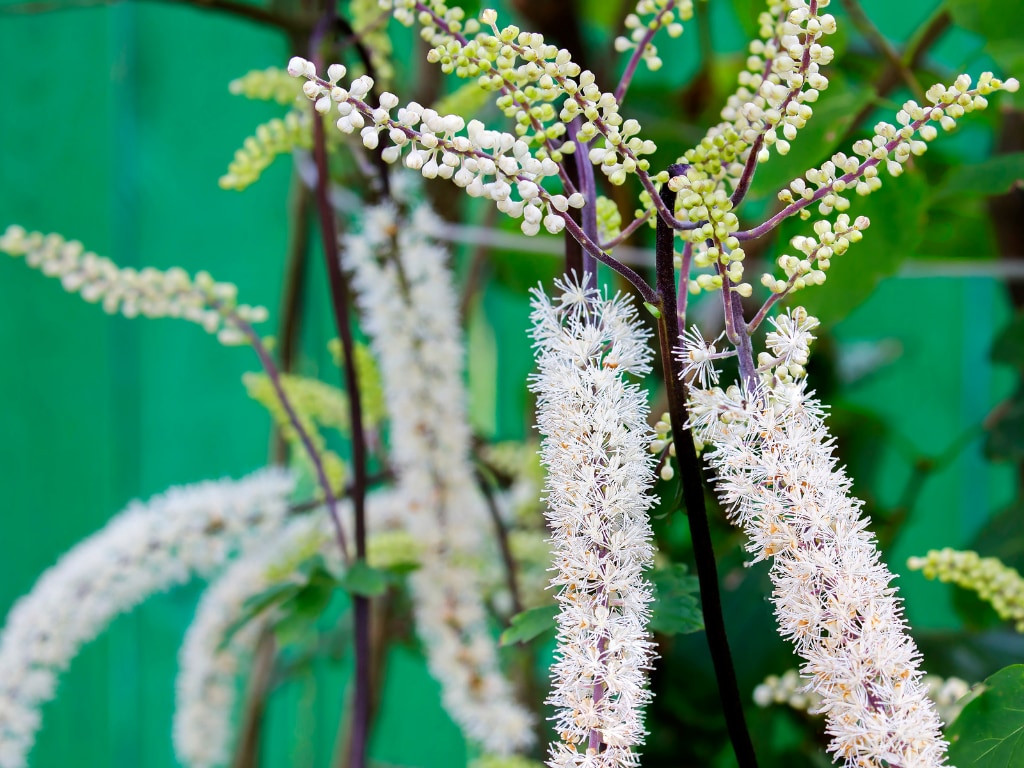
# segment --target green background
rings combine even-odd
[[[243,301],[270,306],[274,328],[286,242],[290,162],[279,162],[244,195],[219,190],[216,183],[242,138],[280,109],[228,95],[227,81],[251,69],[282,64],[289,53],[279,35],[248,23],[169,4],[125,4],[39,15],[0,15],[0,224],[61,233],[124,265],[208,269],[216,278],[237,283]],[[98,528],[130,500],[155,494],[172,485],[247,473],[268,460],[269,420],[244,394],[239,376],[257,365],[249,349],[224,349],[195,326],[108,316],[6,256],[0,263],[0,404],[0,616],[63,551]],[[835,331],[841,343],[896,339],[902,352],[896,361],[844,391],[844,402],[880,413],[919,454],[934,456],[981,419],[1012,385],[1010,374],[991,369],[987,357],[991,337],[1010,317],[1004,290],[995,279],[890,278]],[[58,701],[46,707],[32,766],[173,766],[170,731],[176,651],[200,590],[195,585],[151,600],[83,650],[61,682]],[[935,547],[961,544],[1014,493],[1012,471],[985,463],[978,442],[929,482],[887,560],[900,572],[907,556]],[[438,690],[414,652],[400,648],[393,653],[372,751],[380,760],[429,768],[463,764],[466,750],[456,729],[437,705]],[[525,296],[492,285],[484,302],[488,326],[475,328],[471,366],[478,416],[504,438],[523,434],[527,357]],[[267,765],[326,765],[343,693],[335,671],[300,680],[278,694],[270,718]],[[322,350],[332,331],[326,318],[326,290],[318,266],[310,271],[303,371],[335,376]],[[912,624],[919,627],[952,626],[947,589],[914,575],[900,580]],[[870,2],[866,9],[890,38],[902,41],[928,15],[928,3]],[[906,452],[889,440],[879,445],[879,469],[872,481],[881,499],[893,501],[910,470]],[[941,49],[949,64],[970,59],[978,39],[958,32]],[[721,34],[724,48],[739,49],[742,37],[729,29]],[[318,694],[312,725],[296,726]],[[729,6],[712,0],[715,15],[728,20]],[[499,410],[479,415],[488,402]]]

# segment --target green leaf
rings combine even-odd
[[[976,688],[972,698],[945,734],[950,741],[949,760],[960,768],[1013,768],[1024,764],[1024,665],[1012,665],[997,672]]]
[[[1024,151],[995,156],[983,162],[955,166],[945,177],[934,195],[934,200],[963,195],[978,195],[991,196],[1003,194],[1021,185],[1024,180]]]
[[[500,636],[500,645],[505,646],[517,643],[526,643],[555,627],[555,618],[558,614],[559,608],[557,604],[553,604],[523,611],[512,617],[510,625]]]
[[[1012,20],[1021,18],[1019,0],[949,0],[946,4],[956,24],[985,38],[984,54],[994,59],[1005,74],[1019,74],[1024,66],[1024,53],[1020,44],[1020,24]],[[1000,97],[1018,107],[1022,105],[1021,94],[1004,94]]]
[[[369,565],[363,560],[356,560],[342,577],[339,584],[342,588],[354,595],[366,597],[376,597],[384,594],[388,587],[388,575],[383,571]]]
[[[1011,321],[1009,325],[1000,332],[993,345],[991,356],[993,361],[1005,363],[1024,369],[1024,313],[1021,313]]]
[[[225,631],[219,647],[223,649],[241,628],[265,611],[276,605],[281,604],[291,599],[300,592],[303,585],[295,582],[286,582],[274,584],[246,600],[237,619],[228,626]]]
[[[318,576],[303,587],[289,600],[280,606],[283,614],[274,627],[275,637],[280,647],[300,644],[315,632],[316,623],[327,607],[336,586],[333,580],[321,578]]]
[[[988,434],[985,445],[985,454],[992,460],[1017,462],[1024,461],[1024,386],[1011,397],[998,406],[988,420]]]
[[[697,595],[699,591],[699,583],[696,577],[688,575],[686,566],[682,564],[673,564],[665,568],[657,569],[649,575],[654,588],[654,597],[650,627],[655,632],[668,635],[692,633],[703,629],[703,618]]]
[[[803,306],[825,325],[830,325],[845,317],[868,297],[882,279],[895,273],[904,259],[913,255],[920,239],[923,226],[927,192],[926,181],[917,174],[908,173],[896,179],[886,176],[882,188],[865,199],[859,199],[853,194],[850,216],[867,215],[871,222],[861,242],[851,246],[848,252],[832,260],[826,284],[821,287],[813,287],[797,292],[788,302]],[[811,231],[811,223],[792,219],[784,223],[780,237],[785,238],[786,252],[790,251],[788,238]]]

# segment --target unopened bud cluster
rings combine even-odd
[[[594,73],[574,63],[568,51],[546,43],[541,34],[523,32],[513,25],[498,29],[496,12],[488,8],[481,13],[481,20],[492,32],[480,32],[481,25],[473,18],[463,23],[463,12],[439,2],[429,2],[430,11],[421,11],[417,17],[422,25],[421,34],[433,47],[427,58],[441,65],[444,72],[453,72],[462,77],[476,77],[481,87],[502,91],[497,103],[506,115],[516,121],[516,134],[524,138],[530,146],[537,146],[536,157],[561,162],[563,155],[575,151],[575,143],[567,141],[556,146],[555,141],[565,134],[565,124],[582,117],[578,135],[579,142],[588,142],[600,136],[604,139],[603,151],[590,157],[614,185],[624,184],[629,174],[649,171],[649,162],[641,156],[654,153],[656,145],[639,137],[640,125],[636,120],[624,120],[619,113],[619,104],[613,93],[604,91],[597,85]],[[406,8],[396,12],[396,17],[410,24],[414,15]],[[671,14],[670,3],[660,3],[666,7],[658,18]],[[561,109],[556,111],[553,103],[565,96]],[[459,32],[478,33],[470,41]],[[644,1],[644,8],[658,4]]]
[[[284,70],[277,67],[270,67],[263,70],[253,70],[229,83],[229,91],[233,94],[256,100],[273,101],[285,106],[293,105],[302,92],[295,80]]]
[[[14,256],[24,256],[27,264],[38,269],[47,276],[59,278],[66,291],[79,294],[90,303],[101,303],[104,310],[111,314],[119,313],[130,318],[138,316],[182,318],[198,324],[225,344],[245,343],[245,338],[234,324],[234,319],[252,323],[267,320],[267,309],[237,304],[237,287],[230,283],[218,283],[204,270],[192,276],[179,267],[163,271],[152,268],[120,268],[111,260],[87,251],[79,241],[67,241],[59,235],[28,232],[20,226],[11,225],[0,238],[0,250]]]
[[[966,113],[987,107],[986,95],[1001,90],[1016,92],[1019,86],[1017,79],[998,80],[988,71],[979,76],[978,85],[972,89],[970,76],[962,73],[951,86],[935,84],[926,93],[930,106],[920,106],[913,100],[906,101],[896,117],[898,126],[884,121],[875,124],[873,137],[854,142],[852,156],[839,152],[819,168],[809,170],[803,179],[797,179],[778,195],[783,203],[818,201],[818,212],[825,216],[834,210],[843,211],[850,206],[849,191],[862,196],[867,195],[881,187],[880,167],[893,177],[899,176],[912,156],[924,154],[928,145],[938,134],[936,122],[946,131],[954,130],[957,120]],[[800,212],[805,219],[810,215],[806,208]]]
[[[311,149],[313,142],[309,122],[300,111],[291,111],[283,118],[274,118],[258,127],[255,134],[247,138],[242,147],[237,150],[228,168],[228,172],[219,179],[220,188],[241,191],[259,179],[264,170],[281,154],[289,153],[298,148]]]
[[[670,414],[665,412],[655,424],[655,437],[649,445],[649,451],[657,456],[661,456],[663,462],[659,471],[660,478],[667,482],[674,478],[674,469],[669,457],[673,458],[677,455],[673,439],[670,421]]]
[[[785,280],[765,272],[760,282],[775,294],[782,294],[801,289],[810,285],[820,285],[824,283],[833,257],[844,254],[852,243],[859,242],[871,221],[862,215],[852,222],[847,214],[839,214],[834,224],[827,220],[818,220],[814,225],[815,237],[802,235],[792,238],[791,246],[801,253],[801,257],[785,254],[777,258],[777,263],[785,275]]]
[[[982,558],[977,552],[946,549],[929,551],[924,557],[913,557],[908,560],[908,567],[913,570],[920,570],[928,579],[937,579],[945,583],[952,583],[975,592],[984,600],[990,603],[1002,619],[1013,621],[1018,632],[1024,632],[1024,579],[1017,570],[1005,565],[996,557]]]
[[[345,68],[337,63],[328,69],[329,81],[317,79],[315,65],[296,56],[289,64],[289,73],[307,78],[302,90],[315,104],[318,112],[327,113],[335,104],[339,117],[337,127],[345,133],[359,132],[365,146],[372,149],[378,146],[380,133],[387,131],[392,144],[382,152],[385,162],[394,163],[405,153],[405,165],[426,177],[450,179],[470,195],[493,200],[501,211],[514,218],[522,218],[521,230],[527,235],[536,235],[542,226],[550,232],[559,233],[564,228],[568,208],[584,206],[584,197],[577,192],[569,196],[549,193],[541,184],[544,178],[557,175],[560,169],[549,157],[541,160],[533,156],[527,143],[508,133],[486,129],[480,121],[472,120],[468,124],[458,115],[441,115],[414,102],[398,110],[396,119],[389,112],[398,106],[398,97],[386,92],[380,95],[378,108],[372,108],[362,100],[372,88],[373,81],[365,76],[358,78],[346,89],[336,84],[345,74]]]
[[[767,162],[773,145],[780,156],[788,154],[791,142],[813,113],[811,105],[828,85],[828,80],[819,70],[830,62],[834,54],[832,48],[819,42],[822,37],[836,31],[836,23],[833,15],[818,13],[828,5],[828,0],[774,0],[759,18],[760,37],[751,42],[745,70],[740,73],[738,91],[730,96],[722,113],[723,122],[712,128],[698,146],[686,153],[685,160],[716,181],[726,181],[733,190],[738,185],[747,164]]]
[[[689,0],[684,0],[678,3],[673,0],[639,0],[634,12],[627,15],[623,25],[630,34],[617,37],[614,44],[615,50],[621,53],[639,50],[640,57],[651,71],[658,71],[663,63],[651,39],[658,30],[664,28],[669,36],[675,38],[681,36],[684,30],[682,22],[690,20],[693,15],[693,3]]]

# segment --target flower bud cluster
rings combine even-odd
[[[907,629],[891,572],[880,560],[876,542],[860,512],[861,502],[850,495],[850,481],[833,454],[834,441],[823,419],[822,407],[800,383],[758,387],[757,391],[692,390],[691,427],[714,449],[705,453],[716,475],[715,488],[732,521],[744,529],[754,561],[771,560],[772,600],[781,635],[792,641],[804,662],[800,672],[808,691],[822,697],[816,712],[827,713],[827,731],[832,739],[828,750],[847,768],[933,768],[945,762],[946,743],[942,742],[939,717],[923,685],[919,653]]]
[[[283,118],[274,118],[258,127],[255,134],[244,141],[243,146],[236,151],[225,175],[221,176],[218,183],[221,188],[241,191],[259,179],[262,173],[279,155],[291,152],[297,148],[308,149],[312,148],[312,134],[308,120],[302,112],[293,109]],[[294,79],[289,78],[293,84]]]
[[[667,482],[673,479],[675,473],[670,458],[676,457],[676,449],[672,434],[669,412],[664,412],[655,425],[655,437],[651,442],[648,449],[651,453],[662,457],[663,461],[659,474],[662,479]]]
[[[816,317],[809,315],[802,306],[787,310],[786,314],[768,318],[768,322],[774,329],[766,334],[765,343],[770,352],[763,352],[758,357],[759,368],[785,384],[803,378],[806,374],[805,368],[809,358],[809,348],[815,337],[810,333],[821,324]]]
[[[264,470],[237,482],[225,480],[174,488],[144,504],[136,501],[98,532],[80,542],[40,577],[29,594],[13,605],[0,638],[0,768],[23,768],[41,722],[40,707],[53,697],[59,677],[84,645],[98,636],[117,615],[131,610],[149,597],[189,581],[195,575],[208,577],[236,553],[243,552],[280,529],[287,515],[287,498],[293,487],[293,478],[278,470]]]
[[[603,242],[608,242],[618,237],[621,233],[622,218],[621,213],[615,201],[602,195],[598,197],[596,204],[596,214],[599,238]]]
[[[913,100],[906,101],[896,117],[898,126],[884,121],[875,125],[873,138],[855,141],[852,155],[837,153],[819,168],[813,168],[778,194],[783,203],[802,206],[801,216],[808,218],[810,214],[804,204],[817,201],[820,214],[827,215],[833,210],[844,211],[851,205],[848,196],[852,190],[863,197],[880,188],[882,183],[879,171],[883,168],[891,177],[899,176],[912,156],[924,154],[929,142],[937,137],[936,121],[946,132],[954,129],[957,120],[966,113],[987,107],[986,95],[1001,90],[1016,92],[1019,86],[1018,80],[1011,78],[1003,81],[986,72],[980,76],[976,88],[971,88],[971,77],[961,74],[951,86],[935,84],[926,93],[930,106],[920,106]]]
[[[633,13],[627,15],[624,24],[629,33],[628,37],[624,35],[615,39],[614,46],[617,52],[638,51],[640,57],[651,71],[658,71],[664,62],[658,57],[657,47],[650,41],[657,31],[664,28],[670,37],[675,38],[681,36],[684,30],[682,22],[689,21],[693,16],[693,5],[691,0],[639,0]]]
[[[717,182],[726,182],[732,191],[738,187],[746,169],[750,173],[755,165],[768,161],[772,146],[781,155],[788,154],[791,142],[813,114],[811,105],[829,83],[820,70],[832,60],[834,53],[831,47],[820,43],[822,37],[836,32],[836,22],[832,15],[818,12],[828,5],[828,0],[771,0],[768,10],[760,15],[760,37],[751,42],[746,67],[740,74],[738,91],[729,97],[722,113],[722,122],[712,128],[699,145],[685,154],[686,161]]]
[[[647,627],[652,590],[643,573],[652,563],[651,530],[647,512],[654,501],[648,490],[653,482],[646,396],[636,383],[627,383],[626,374],[642,375],[648,371],[651,352],[633,306],[619,297],[608,299],[567,279],[557,283],[562,295],[552,301],[538,289],[534,291],[532,322],[539,371],[529,385],[538,397],[538,428],[543,436],[541,458],[547,469],[547,509],[556,573],[550,584],[559,591],[558,641],[549,703],[556,707],[555,728],[560,740],[551,745],[548,767],[622,768],[639,764],[636,750],[644,738],[641,709],[651,697],[644,675],[654,655]]]
[[[38,269],[47,276],[59,278],[66,291],[79,294],[90,303],[101,302],[104,310],[111,314],[120,313],[129,318],[138,316],[182,318],[198,324],[225,344],[245,343],[245,339],[234,325],[233,317],[252,323],[265,321],[268,313],[265,308],[237,304],[237,287],[229,283],[218,283],[204,270],[193,276],[178,267],[163,271],[152,268],[119,268],[111,260],[86,251],[79,241],[67,241],[59,235],[28,232],[19,226],[11,225],[0,238],[0,250],[14,256],[24,256],[27,264]]]
[[[359,132],[365,146],[372,149],[378,146],[380,133],[386,132],[392,144],[382,152],[385,162],[394,163],[404,154],[404,164],[429,179],[438,178],[450,179],[471,196],[492,199],[501,211],[514,218],[522,218],[521,230],[527,235],[536,235],[542,226],[553,234],[564,229],[568,208],[584,206],[584,198],[578,192],[568,196],[550,193],[542,186],[543,179],[559,174],[559,166],[549,158],[539,159],[533,156],[527,143],[511,134],[486,129],[481,122],[473,120],[468,123],[458,115],[443,116],[414,102],[398,110],[394,118],[390,112],[398,105],[398,97],[386,92],[380,95],[380,107],[372,108],[361,99],[372,89],[372,80],[364,75],[346,88],[337,85],[346,68],[336,64],[328,69],[329,81],[319,80],[312,62],[296,57],[289,64],[289,73],[307,78],[303,91],[315,104],[318,112],[327,113],[335,104],[339,113],[338,128],[345,133]]]
[[[843,213],[838,216],[834,224],[827,220],[819,220],[814,225],[815,237],[799,235],[791,239],[791,246],[801,253],[801,257],[785,254],[777,258],[777,263],[786,276],[783,280],[770,273],[762,274],[761,283],[775,294],[784,294],[812,285],[824,284],[833,257],[844,254],[852,243],[860,242],[863,232],[870,224],[870,220],[864,216],[857,217],[852,223],[848,214]]]
[[[285,106],[293,105],[301,94],[301,89],[294,78],[284,70],[276,67],[270,67],[263,70],[253,70],[229,83],[229,91],[233,94],[256,100],[273,101]]]
[[[1024,632],[1024,579],[1016,569],[1007,566],[995,557],[982,558],[977,552],[946,549],[929,551],[924,557],[913,557],[908,560],[908,567],[912,570],[920,570],[928,579],[937,579],[945,583],[952,583],[977,593],[980,598],[991,604],[1002,619],[1013,621],[1018,632]]]

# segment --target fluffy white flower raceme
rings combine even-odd
[[[233,718],[239,679],[243,677],[256,649],[261,631],[273,616],[271,611],[244,620],[248,601],[273,586],[297,579],[296,568],[313,556],[320,555],[330,572],[340,575],[343,568],[332,521],[321,511],[288,522],[273,537],[252,548],[232,563],[204,593],[180,650],[173,737],[175,751],[179,761],[191,768],[214,768],[229,764],[234,740]],[[367,499],[368,517],[373,533],[395,527],[405,503],[394,491],[372,493]],[[375,567],[382,559],[372,537],[369,543],[369,561]],[[347,504],[341,511],[344,522],[351,526],[351,507]]]
[[[849,495],[850,481],[833,455],[833,440],[824,423],[821,405],[799,383],[763,387],[751,395],[737,389],[693,392],[692,419],[698,438],[714,447],[707,459],[716,472],[716,491],[728,508],[731,519],[746,531],[755,561],[771,558],[772,597],[781,634],[792,641],[805,663],[800,670],[808,690],[822,698],[817,711],[827,714],[827,731],[832,737],[830,751],[849,768],[933,768],[944,764],[946,744],[941,740],[940,721],[918,669],[920,656],[903,620],[901,603],[891,582],[894,576],[882,562],[858,500]]]
[[[333,543],[325,526],[326,515],[315,515],[292,520],[275,536],[231,564],[203,595],[180,650],[173,734],[175,752],[180,762],[192,768],[213,768],[229,764],[233,738],[232,725],[238,678],[252,656],[269,615],[263,613],[238,626],[247,600],[274,584],[274,569],[303,549],[320,550],[325,539]],[[284,569],[283,578],[291,577],[291,569]]]
[[[100,531],[77,545],[41,576],[31,592],[12,607],[0,641],[0,768],[23,768],[40,724],[40,707],[53,697],[59,676],[84,644],[95,638],[116,617],[152,595],[188,581],[193,575],[208,576],[233,555],[282,525],[293,480],[286,472],[260,471],[238,482],[225,480],[172,489],[144,504],[136,501]]]
[[[559,590],[558,647],[552,673],[554,686],[548,702],[557,708],[555,719],[560,741],[551,745],[549,767],[615,768],[639,764],[635,748],[643,742],[642,708],[650,699],[643,670],[649,668],[654,654],[647,629],[651,589],[642,572],[652,563],[651,531],[647,511],[654,501],[648,490],[653,482],[652,458],[646,450],[654,435],[646,420],[648,409],[645,395],[635,383],[627,383],[626,374],[642,375],[649,370],[650,348],[633,306],[621,298],[608,299],[569,280],[557,283],[562,295],[556,301],[535,290],[532,321],[539,370],[530,386],[538,395],[538,427],[543,436],[542,459],[548,470],[546,492],[556,574],[551,584]]]
[[[469,459],[470,438],[465,411],[466,394],[462,380],[463,354],[457,312],[458,303],[446,265],[447,253],[426,235],[435,228],[433,214],[423,205],[405,214],[389,203],[364,211],[361,233],[346,236],[342,259],[344,268],[352,271],[366,330],[379,361],[391,423],[392,458],[406,506],[405,527],[420,545],[421,567],[410,576],[418,632],[424,643],[431,673],[441,683],[444,706],[469,739],[479,743],[489,752],[503,754],[529,746],[533,740],[531,715],[513,697],[512,687],[500,670],[496,643],[489,630],[479,574],[474,563],[487,548],[491,525],[484,500],[476,485]]]

